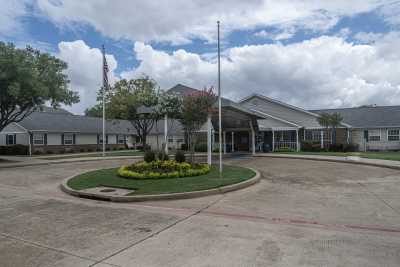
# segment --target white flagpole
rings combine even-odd
[[[221,86],[220,67],[220,21],[217,21],[217,25],[218,35],[217,33],[218,41],[218,102],[219,122],[219,171],[221,177],[222,175],[223,168],[222,159],[222,117],[221,104],[222,106],[221,99]]]
[[[105,79],[104,75],[106,75],[104,68],[105,61],[104,63],[105,55],[105,50],[104,45],[102,46],[103,60],[102,72],[103,74],[103,83],[102,102],[102,109],[103,113],[102,124],[102,147],[102,156],[105,157],[106,155],[106,132],[105,111],[105,94],[106,88]]]

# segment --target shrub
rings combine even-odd
[[[211,168],[206,164],[190,164],[185,162],[181,163],[171,160],[164,161],[156,160],[158,161],[146,162],[147,161],[138,162],[128,166],[122,166],[118,171],[118,175],[125,178],[140,179],[151,179],[170,178],[187,177],[194,176],[203,175],[209,172]]]
[[[179,162],[180,163],[185,162],[186,160],[186,158],[184,152],[181,150],[177,150],[175,154],[175,161]]]
[[[158,154],[158,160],[164,161],[165,160],[169,160],[169,158],[168,154],[165,153],[165,151],[159,151]]]
[[[149,150],[147,150],[144,155],[144,161],[146,162],[150,162],[155,161],[155,153],[153,151]]]
[[[29,152],[29,147],[24,145],[13,145],[11,146],[0,146],[0,155],[27,155]]]
[[[46,153],[50,155],[50,154],[54,154],[54,151],[50,150],[46,151]]]
[[[307,141],[303,141],[301,144],[301,147],[302,151],[307,152],[320,152],[324,150],[322,148],[321,150],[321,146],[320,142]]]
[[[280,148],[275,150],[275,152],[294,152],[297,150],[287,147],[282,147]]]
[[[199,143],[195,145],[195,151],[198,152],[207,152],[207,143]]]
[[[344,152],[355,152],[359,150],[359,148],[357,144],[347,144],[343,145],[343,148]]]
[[[80,148],[80,151],[81,153],[86,151],[85,150],[84,148]]]
[[[43,153],[41,152],[43,151],[37,150],[32,153],[35,155],[40,155]]]
[[[217,148],[214,148],[212,152],[217,153],[219,152],[219,147],[215,147]]]
[[[88,148],[87,151],[88,152],[93,152],[93,149],[92,148]]]
[[[185,144],[181,144],[181,150],[186,151],[188,150],[188,145],[184,143]]]

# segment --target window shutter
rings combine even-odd
[[[6,138],[6,145],[9,145],[9,135],[7,133]]]
[[[47,133],[45,133],[44,136],[44,145],[47,145]]]
[[[106,144],[108,144],[108,135],[106,135]]]
[[[364,130],[364,138],[367,142],[368,140],[368,130]]]
[[[33,145],[33,134],[32,133],[28,134],[30,135],[30,143],[32,147]]]
[[[99,144],[99,139],[100,141],[99,135],[98,133],[97,136],[97,144]]]
[[[16,145],[17,144],[16,137],[18,135],[14,134],[14,138],[13,142],[15,142],[12,144]]]
[[[73,134],[73,143],[75,146],[76,142],[76,134]]]
[[[64,134],[61,134],[61,144],[64,145]]]

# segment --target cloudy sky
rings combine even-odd
[[[68,74],[71,81],[71,88],[80,92],[81,102],[69,108],[73,112],[82,113],[85,108],[95,104],[97,91],[101,83],[101,54],[99,48],[104,42],[111,73],[110,81],[115,81],[122,78],[134,78],[146,74],[154,78],[164,90],[180,83],[197,88],[216,85],[216,21],[221,20],[222,50],[222,89],[223,95],[237,101],[251,93],[260,93],[307,109],[360,106],[365,104],[400,105],[400,1],[396,0],[279,0],[152,0],[0,0],[0,40],[15,43],[18,47],[32,46],[55,55],[69,64]]]

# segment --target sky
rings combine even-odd
[[[179,83],[199,89],[217,85],[217,30],[216,21],[221,21],[221,88],[223,96],[237,101],[253,93],[262,94],[307,109],[350,107],[365,105],[400,105],[400,0],[246,0],[112,0],[0,0],[0,41],[13,43],[22,48],[28,45],[54,55],[68,63],[68,74],[71,89],[79,92],[81,102],[66,108],[79,115],[96,103],[96,95],[102,81],[102,67],[101,44],[105,45],[111,83],[124,79],[132,79],[148,75],[156,80],[161,89],[168,89]]]

